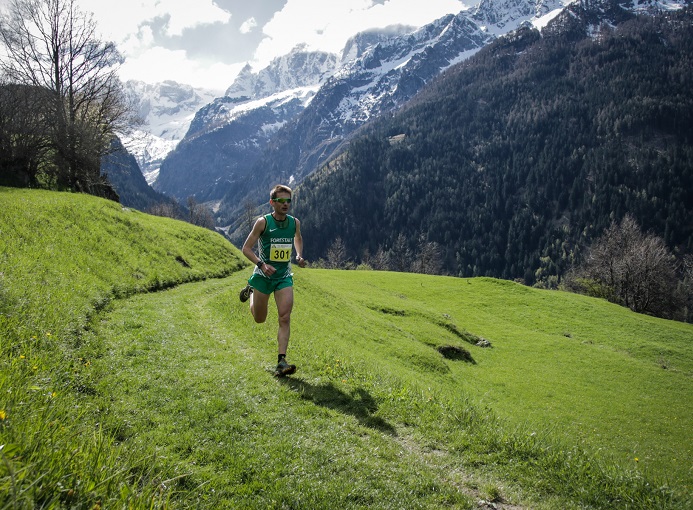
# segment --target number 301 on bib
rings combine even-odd
[[[289,262],[290,260],[292,248],[292,244],[271,244],[270,251],[270,261],[281,262]]]

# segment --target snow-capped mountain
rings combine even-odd
[[[341,57],[324,52],[309,52],[299,46],[288,54],[275,60],[266,68],[256,73],[246,66],[226,92],[226,96],[215,100],[200,110],[192,122],[185,141],[170,154],[164,163],[155,188],[181,199],[193,193],[199,201],[219,200],[226,194],[229,187],[238,187],[239,181],[244,182],[253,165],[277,131],[298,116],[312,101],[316,93],[338,74],[343,75],[356,59],[366,62],[362,65],[368,67],[373,60],[384,55],[366,55],[372,47],[411,32],[411,27],[392,27],[382,32],[370,31],[356,36],[348,42]],[[406,58],[407,48],[400,48],[401,57]],[[199,164],[190,166],[194,160]]]
[[[300,46],[256,73],[248,65],[227,90],[225,97],[216,99],[198,112],[185,139],[164,161],[155,188],[181,200],[193,193],[199,201],[225,201],[235,203],[246,193],[248,182],[267,172],[253,167],[280,129],[296,131],[297,136],[282,136],[271,143],[287,153],[281,159],[285,179],[298,182],[323,162],[360,126],[372,119],[405,103],[428,82],[450,66],[467,58],[501,34],[518,27],[521,23],[537,21],[559,11],[563,4],[561,0],[486,0],[475,9],[444,17],[417,30],[410,27],[397,26],[360,33],[348,41],[340,57],[325,53],[307,51]]]
[[[194,195],[199,202],[213,202],[222,198],[226,188],[239,186],[249,179],[248,173],[278,129],[297,116],[305,107],[306,103],[316,91],[311,86],[279,93],[254,101],[238,101],[231,98],[219,98],[201,109],[190,127],[188,136],[168,155],[162,164],[158,179],[154,182],[154,188],[182,200]]]
[[[338,61],[337,55],[323,52],[308,52],[302,47],[297,47],[288,54],[273,60],[269,66],[257,73],[253,73],[249,65],[242,71],[223,97],[218,97],[197,112],[182,143],[171,152],[163,164],[154,188],[181,199],[194,194],[199,201],[212,201],[220,199],[228,188],[246,180],[247,172],[279,129],[301,112],[311,100],[325,77],[331,75]]]
[[[334,154],[360,126],[407,103],[422,87],[448,68],[466,59],[494,40],[520,27],[529,25],[542,29],[574,0],[483,0],[479,5],[455,15],[448,15],[417,30],[406,27],[394,27],[357,34],[347,44],[339,57],[325,53],[313,53],[299,47],[257,72],[246,66],[222,97],[217,98],[197,112],[184,139],[163,161],[155,189],[180,199],[193,195],[200,201],[211,203],[219,221],[224,224],[236,216],[245,201],[262,199],[271,183],[282,182],[297,184]],[[631,0],[631,4],[619,8],[630,10],[660,9],[671,4],[661,0]],[[589,0],[590,6],[600,0]]]
[[[170,81],[154,84],[148,84],[140,81],[130,80],[124,84],[125,92],[135,104],[143,124],[123,139],[123,143],[130,153],[134,155],[148,183],[152,184],[157,178],[161,163],[168,153],[173,150],[185,135],[197,111],[203,106],[219,96],[220,92],[214,90],[196,89],[188,85]]]
[[[324,78],[332,74],[337,64],[337,56],[324,52],[309,52],[302,46],[298,46],[286,55],[275,59],[265,68],[254,74],[250,65],[244,67],[223,96],[215,99],[198,111],[191,123],[187,139],[193,139],[231,123],[257,109],[280,107],[295,99],[305,106],[320,86]],[[263,131],[266,135],[279,128],[287,119],[277,118],[275,122],[264,126]]]
[[[305,45],[299,45],[286,55],[276,58],[265,68],[254,74],[251,65],[246,65],[241,71],[233,83],[226,91],[225,96],[232,98],[240,98],[257,99],[274,95],[281,92],[313,86],[321,82],[324,77],[332,74],[338,62],[337,55],[325,52],[312,52],[307,50]]]
[[[556,16],[564,6],[573,1],[551,0],[542,0],[530,2],[523,0],[494,0],[490,1],[482,1],[473,11],[472,18],[482,29],[497,36],[502,35],[518,28],[524,23],[529,22],[536,27],[541,28],[552,18]]]
[[[475,11],[470,10],[454,15],[449,15],[415,31],[381,39],[360,52],[359,57],[346,62],[324,84],[306,109],[292,125],[293,135],[286,133],[284,137],[273,144],[272,149],[251,174],[255,180],[255,188],[262,191],[273,181],[291,182],[292,179],[298,183],[327,160],[364,124],[405,104],[427,83],[451,66],[468,58],[497,37],[502,29],[499,24],[504,22],[505,27],[511,27],[507,17],[499,15],[494,19],[474,18]],[[513,16],[513,28],[524,22],[533,22],[547,15],[550,10],[559,12],[561,7],[541,9],[538,3],[532,3],[532,7],[523,19]],[[229,203],[228,219],[232,219],[237,212],[230,208],[247,189],[229,189],[219,209],[221,222]],[[276,167],[280,170],[274,173],[268,170]]]
[[[194,138],[225,125],[233,122],[257,109],[268,107],[273,108],[286,103],[293,99],[298,99],[304,108],[308,105],[317,91],[342,65],[362,56],[363,52],[370,47],[393,36],[412,31],[411,27],[397,26],[380,31],[370,31],[359,34],[347,42],[341,58],[334,54],[317,51],[308,51],[305,45],[299,45],[286,55],[276,58],[265,68],[255,73],[249,64],[242,69],[231,86],[226,91],[224,97],[217,98],[207,106],[199,110],[190,127],[188,138]],[[276,122],[262,127],[263,134],[267,135],[281,127],[287,120],[278,118]]]

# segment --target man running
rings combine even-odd
[[[305,267],[306,261],[302,258],[303,244],[299,220],[288,214],[291,202],[292,191],[288,186],[278,185],[271,190],[269,202],[273,212],[257,219],[242,248],[243,254],[256,266],[247,286],[239,293],[241,302],[249,301],[251,313],[256,323],[264,323],[267,317],[269,297],[274,293],[278,314],[279,327],[277,336],[278,346],[278,364],[274,376],[281,377],[294,373],[297,367],[285,361],[290,334],[290,317],[293,306],[293,282],[291,264],[292,244],[296,250],[296,261],[300,267]],[[259,258],[252,249],[258,241]]]

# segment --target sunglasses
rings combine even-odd
[[[273,200],[273,201],[281,204],[288,203],[290,204],[292,200],[291,198],[276,198],[271,200]]]

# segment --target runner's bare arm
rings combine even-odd
[[[296,230],[294,240],[294,244],[296,251],[296,260],[300,267],[305,267],[307,261],[302,257],[303,251],[303,241],[301,232],[300,227],[300,221],[296,218]]]
[[[259,263],[259,257],[255,254],[254,247],[256,246],[257,242],[265,228],[266,224],[266,218],[262,217],[257,219],[242,248],[242,252],[246,257],[249,260],[255,264]]]

